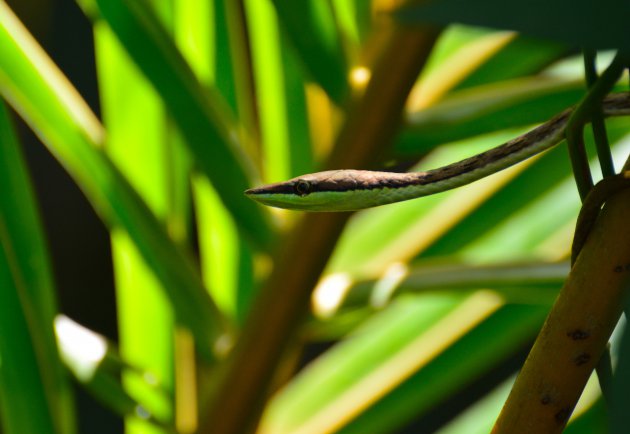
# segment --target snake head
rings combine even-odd
[[[334,211],[352,211],[378,205],[373,199],[378,195],[378,190],[385,188],[377,179],[386,175],[381,172],[376,172],[356,170],[334,170],[314,173],[294,178],[287,181],[265,185],[245,191],[246,196],[264,205],[286,209],[329,212]],[[391,178],[392,174],[386,174]]]

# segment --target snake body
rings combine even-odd
[[[403,201],[437,193],[465,185],[509,167],[556,145],[564,139],[564,132],[572,110],[568,109],[527,133],[487,151],[452,164],[423,172],[401,173],[359,170],[333,170],[304,175],[283,182],[266,185],[248,190],[244,193],[250,198],[265,205],[282,208],[309,211],[351,211]],[[608,117],[630,115],[630,93],[620,93],[606,97],[602,104],[603,115]]]

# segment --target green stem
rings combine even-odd
[[[605,95],[609,93],[620,76],[626,64],[626,58],[621,53],[617,53],[611,64],[597,80],[593,83],[588,92],[570,116],[566,131],[566,137],[574,173],[580,197],[584,199],[593,185],[586,152],[584,147],[583,128],[586,123],[592,116],[596,107],[600,107],[601,102]]]
[[[599,105],[593,115],[591,124],[603,177],[609,177],[614,175],[615,171],[609,144],[605,129],[605,125],[601,109]],[[603,396],[609,403],[611,395],[610,386],[612,383],[612,364],[610,356],[610,345],[609,345],[597,365],[596,370]],[[585,75],[588,87],[591,88],[597,80],[597,76],[595,63],[596,59],[596,52],[593,50],[585,50],[584,55]],[[626,319],[630,319],[630,309],[627,305],[623,308]],[[622,66],[620,71],[623,73],[624,67]]]
[[[592,49],[585,49],[583,53],[584,61],[585,77],[588,88],[592,87],[592,86],[598,78],[596,70],[596,62],[597,52]]]
[[[591,126],[594,136],[595,143],[599,161],[603,177],[611,176],[615,174],[615,170],[609,143],[607,136],[603,114],[600,106],[595,106],[593,110],[591,121]],[[585,78],[589,89],[594,85],[598,77],[596,70],[596,58],[597,54],[595,50],[584,50],[584,57]]]

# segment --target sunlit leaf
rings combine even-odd
[[[451,142],[478,135],[509,128],[519,127],[545,121],[554,115],[575,104],[584,93],[584,85],[576,81],[554,78],[532,77],[529,78],[497,83],[456,92],[436,105],[407,115],[407,126],[397,141],[395,150],[400,155],[420,154],[429,150],[437,145]]]
[[[595,433],[608,434],[610,433],[607,417],[607,408],[604,400],[600,397],[593,406],[583,413],[574,418],[572,418],[569,424],[563,432],[566,434],[591,434]]]
[[[474,403],[471,407],[467,409],[454,420],[438,431],[439,434],[485,434],[491,431],[494,422],[503,403],[507,397],[512,386],[514,378],[510,378],[486,396]]]
[[[489,369],[531,336],[544,316],[545,308],[508,306],[501,309],[499,299],[485,293],[479,293],[461,300],[438,295],[402,299],[380,314],[375,316],[344,341],[306,368],[273,402],[263,426],[263,432],[325,432],[333,429],[338,432],[349,433],[371,432],[382,433],[390,432],[435,405],[451,391],[461,387],[465,377],[469,381]],[[483,351],[470,351],[474,348],[483,348]]]
[[[458,89],[473,87],[485,84],[537,74],[569,52],[568,48],[561,44],[555,44],[550,42],[527,37],[519,34],[491,58],[468,76],[458,85]]]
[[[547,236],[567,224],[562,245],[559,250],[551,249],[553,258],[558,258],[567,254],[573,227],[573,222],[577,215],[579,203],[576,189],[570,175],[569,158],[565,147],[561,145],[540,157],[537,162],[511,183],[510,188],[499,192],[477,209],[475,213],[464,219],[451,229],[448,237],[441,238],[423,252],[424,257],[448,255],[461,251],[470,243],[477,239],[477,245],[472,244],[468,251],[469,257],[475,257],[492,242],[510,240],[516,256],[521,256],[523,251],[538,243],[545,232]],[[624,158],[628,148],[621,140],[628,130],[629,119],[619,118],[608,121],[608,130],[611,143],[617,143],[617,161]],[[518,230],[507,239],[502,237],[509,232],[505,224],[513,230],[525,222],[533,228],[526,231]],[[493,254],[500,254],[505,258],[505,251],[498,246]],[[587,141],[592,154],[592,138],[587,134]],[[528,204],[529,212],[522,213],[523,204]],[[494,232],[484,241],[483,234]],[[518,241],[521,247],[517,249],[514,243]],[[541,224],[534,224],[533,217]]]
[[[153,211],[170,229],[170,235],[178,242],[184,241],[186,219],[176,207],[175,198],[177,194],[172,186],[183,185],[174,178],[181,175],[177,162],[176,153],[181,150],[167,128],[168,123],[162,106],[152,89],[137,70],[106,26],[97,26],[95,30],[95,46],[103,116],[108,135],[106,148],[108,153],[143,196]],[[117,297],[117,304],[121,354],[128,361],[146,367],[173,389],[173,360],[174,322],[173,313],[160,285],[127,235],[121,231],[112,231],[111,238]],[[149,399],[150,391],[139,389],[133,375],[123,375],[125,389],[140,398]],[[134,420],[127,421],[129,434],[148,432]],[[132,112],[143,111],[143,124],[139,125],[129,121],[134,118]],[[172,408],[166,408],[164,412],[158,415],[162,420],[173,419]],[[140,160],[144,161],[140,167],[136,162]],[[171,196],[166,194],[167,189],[171,191]]]
[[[259,130],[251,71],[246,28],[241,4],[237,2],[192,0],[176,2],[174,15],[179,18],[175,27],[175,36],[178,46],[203,84],[210,86],[215,86],[229,101],[245,128],[243,134],[258,134]],[[252,264],[252,249],[244,239],[234,218],[226,208],[212,185],[203,176],[193,176],[192,182],[201,269],[203,278],[219,308],[232,319],[241,320],[251,300],[254,286]],[[259,152],[259,143],[252,142],[247,150],[255,157]],[[213,13],[200,14],[200,8],[207,9]],[[226,46],[233,48],[226,51]]]
[[[158,221],[142,199],[102,150],[103,134],[101,125],[80,97],[6,6],[0,2],[0,91],[33,129],[79,185],[99,215],[109,227],[123,229],[132,239],[148,264],[163,284],[179,320],[188,326],[195,334],[205,355],[210,358],[212,344],[223,328],[222,318],[203,287],[199,275],[188,254],[170,240],[162,224]]]
[[[540,262],[530,263],[501,263],[489,265],[471,265],[464,263],[448,263],[420,265],[412,268],[401,267],[401,275],[397,277],[388,272],[380,279],[358,280],[336,297],[338,301],[337,309],[355,308],[371,305],[375,308],[381,307],[391,299],[406,294],[417,294],[438,292],[443,293],[465,293],[482,288],[496,290],[503,298],[512,303],[535,304],[541,303],[550,305],[557,295],[557,291],[562,285],[570,269],[567,262],[552,263]],[[326,297],[325,288],[315,293],[315,297]],[[336,294],[328,294],[329,298]]]
[[[291,42],[296,49],[309,74],[319,83],[332,99],[338,103],[343,103],[348,91],[346,64],[340,41],[340,34],[337,30],[337,23],[330,3],[316,0],[308,0],[304,2],[295,2],[291,0],[273,0],[279,19]]]
[[[100,12],[138,67],[153,85],[165,103],[167,109],[181,131],[195,159],[195,163],[212,182],[222,200],[239,223],[239,228],[260,248],[269,249],[271,231],[265,212],[242,194],[250,185],[250,180],[255,182],[258,178],[251,163],[235,139],[237,131],[228,106],[215,89],[205,88],[201,85],[171,38],[152,12],[141,0],[122,0],[104,1],[96,0]]]
[[[310,150],[310,141],[305,96],[305,83],[294,52],[290,51],[286,43],[271,5],[258,1],[245,2],[251,38],[253,68],[259,112],[265,179],[269,182],[275,182],[305,173],[312,169]]]

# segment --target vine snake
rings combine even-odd
[[[492,149],[452,164],[423,172],[401,173],[359,170],[333,170],[304,175],[282,182],[265,185],[244,191],[248,197],[264,205],[288,209],[308,211],[353,211],[412,199],[441,192],[465,185],[509,167],[556,145],[564,139],[564,132],[572,109],[568,109],[529,132]],[[630,93],[611,94],[603,100],[602,110],[605,117],[630,115]]]

